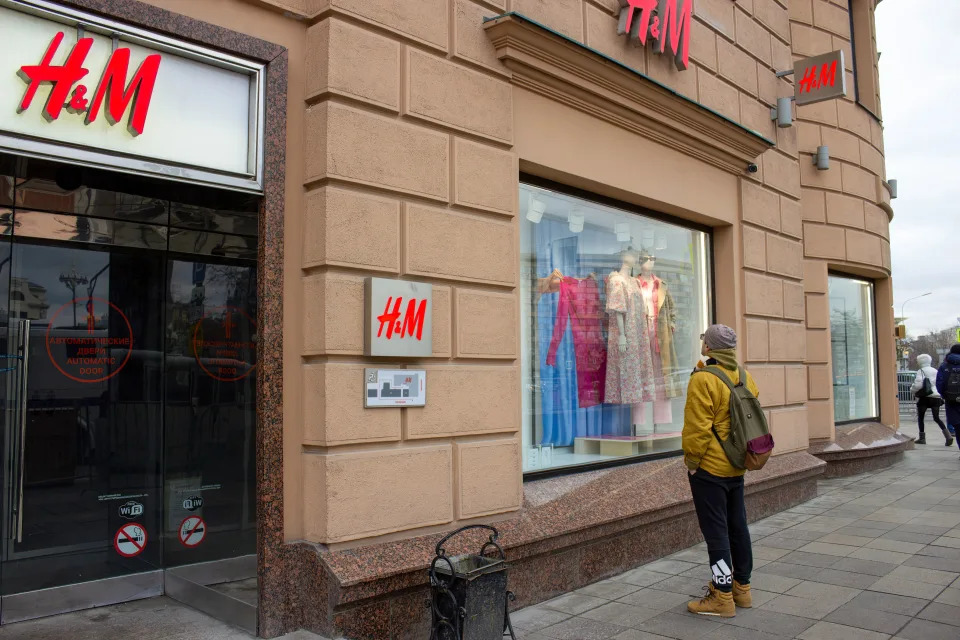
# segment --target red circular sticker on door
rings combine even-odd
[[[249,376],[255,368],[256,350],[256,323],[243,309],[231,306],[222,306],[209,309],[195,326],[192,342],[193,352],[200,367],[212,378],[226,382],[233,382]]]
[[[135,523],[128,523],[120,527],[115,536],[114,541],[114,548],[121,556],[128,557],[133,557],[139,555],[145,548],[147,541],[147,534],[146,530],[142,525]]]
[[[198,516],[189,516],[183,520],[179,528],[179,538],[181,543],[187,547],[194,547],[200,544],[205,537],[206,529],[205,521]]]
[[[48,322],[45,339],[48,356],[56,368],[67,377],[80,383],[95,383],[102,382],[118,374],[127,363],[132,352],[133,340],[132,328],[128,318],[117,306],[105,299],[95,297],[75,298],[60,307]],[[72,313],[74,318],[72,326],[55,326],[59,317],[63,323]],[[110,317],[112,313],[121,321],[113,323],[115,331],[111,331]]]

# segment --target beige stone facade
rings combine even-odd
[[[871,0],[694,0],[689,69],[678,71],[672,59],[617,34],[618,0],[147,0],[150,4],[281,45],[289,51],[284,243],[283,299],[283,466],[268,472],[283,475],[284,538],[342,550],[444,531],[465,523],[511,519],[524,503],[521,445],[519,190],[521,173],[712,228],[715,318],[739,330],[742,357],[756,378],[777,444],[776,454],[806,451],[812,440],[834,437],[828,272],[857,276],[875,283],[880,422],[897,425],[889,226],[892,210],[885,177]],[[427,407],[364,410],[360,379],[363,367],[398,362],[363,356],[364,287],[367,275],[433,283],[433,356],[400,363],[427,369],[430,387]],[[780,129],[769,115],[778,97],[793,95],[792,79],[775,76],[798,59],[837,49],[846,51],[848,97],[796,109],[793,127]],[[830,148],[830,169],[818,172],[812,157],[821,144]]]

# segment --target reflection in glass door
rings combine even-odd
[[[161,547],[149,538],[157,531],[161,513],[162,325],[162,255],[111,248],[105,250],[14,242],[12,247],[7,316],[10,327],[10,342],[24,349],[25,399],[8,386],[7,395],[11,403],[6,428],[7,489],[4,563],[1,588],[3,596],[84,581],[121,577],[160,569]],[[30,617],[30,612],[19,609],[16,600],[4,600],[3,621]],[[132,588],[145,588],[149,581]]]
[[[255,445],[256,289],[255,266],[199,259],[169,259],[166,316],[165,490],[167,508],[165,526],[165,567],[203,564],[198,569],[177,571],[175,575],[203,586],[209,586],[256,607]]]

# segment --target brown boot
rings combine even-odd
[[[688,611],[697,614],[702,615],[717,616],[725,618],[730,618],[735,617],[735,606],[732,593],[718,591],[711,582],[708,586],[704,588],[706,595],[698,601],[692,601],[688,603]]]
[[[752,608],[752,597],[750,584],[742,585],[734,579],[733,585],[732,596],[736,607],[741,608]]]

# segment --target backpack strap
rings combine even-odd
[[[720,366],[711,365],[699,370],[703,372],[708,372],[719,378],[729,389],[732,396],[736,387],[743,386],[743,381],[745,378],[745,373],[742,366],[738,366],[738,371],[741,381],[735,384]],[[711,431],[722,448],[724,442],[720,437],[716,429],[715,425],[711,424]]]

